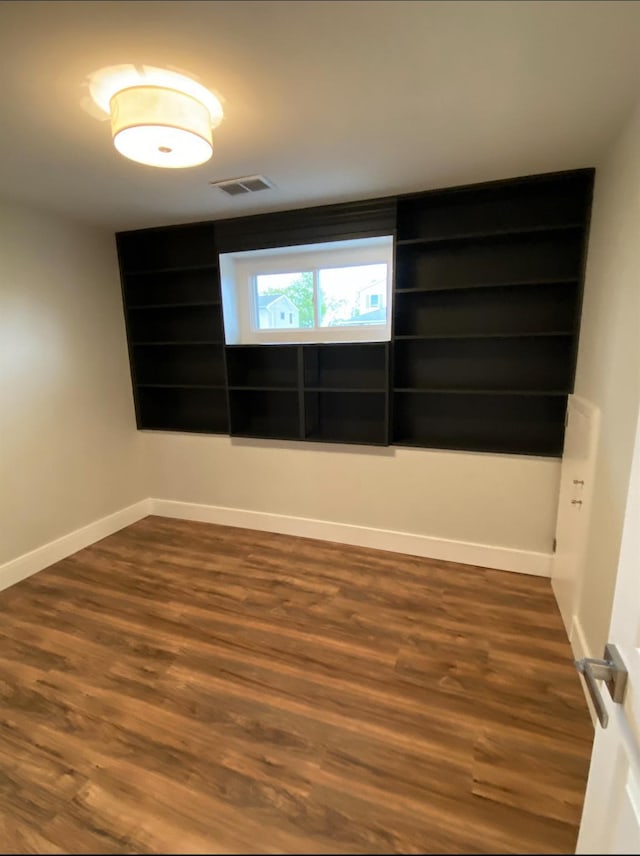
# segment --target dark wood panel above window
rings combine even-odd
[[[388,235],[396,230],[396,208],[395,199],[379,199],[309,208],[230,219],[218,222],[216,228],[218,252],[222,253],[315,243],[353,238]]]

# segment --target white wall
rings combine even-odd
[[[640,398],[640,104],[597,168],[575,393],[596,403],[601,408],[601,430],[595,477],[591,520],[578,617],[589,652],[600,657],[607,635],[623,521],[634,435]]]
[[[152,497],[304,517],[537,552],[550,552],[554,533],[560,463],[555,460],[439,451],[393,449],[237,440],[215,437],[146,433],[149,490]]]
[[[38,547],[145,497],[142,442],[135,425],[114,240],[113,235],[11,204],[0,204],[0,564]]]

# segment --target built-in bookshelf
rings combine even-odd
[[[392,439],[393,444],[558,456],[562,451],[566,398],[573,386],[592,180],[590,170],[416,195],[399,200],[394,293]]]
[[[517,454],[560,455],[562,451],[566,397],[573,390],[593,177],[593,170],[579,170],[355,203],[121,233],[117,238],[138,427],[146,429],[230,434],[234,436],[330,443],[388,444]],[[351,238],[395,231],[392,342],[239,346],[225,344],[217,252]]]
[[[214,433],[228,433],[226,376],[224,360],[224,340],[215,235],[212,223],[120,233],[117,238],[131,367],[138,426],[142,429]]]

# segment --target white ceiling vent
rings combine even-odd
[[[272,188],[274,185],[263,176],[259,175],[253,175],[253,176],[210,182],[211,185],[218,188],[226,194],[230,196],[236,196],[260,191]]]

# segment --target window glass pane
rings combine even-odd
[[[314,312],[313,271],[304,271],[295,273],[279,274],[260,274],[256,276],[256,306],[257,328],[261,330],[272,329],[314,328]]]
[[[347,326],[361,326],[386,323],[387,313],[387,263],[359,265],[336,268],[327,268],[319,270],[320,327]]]

